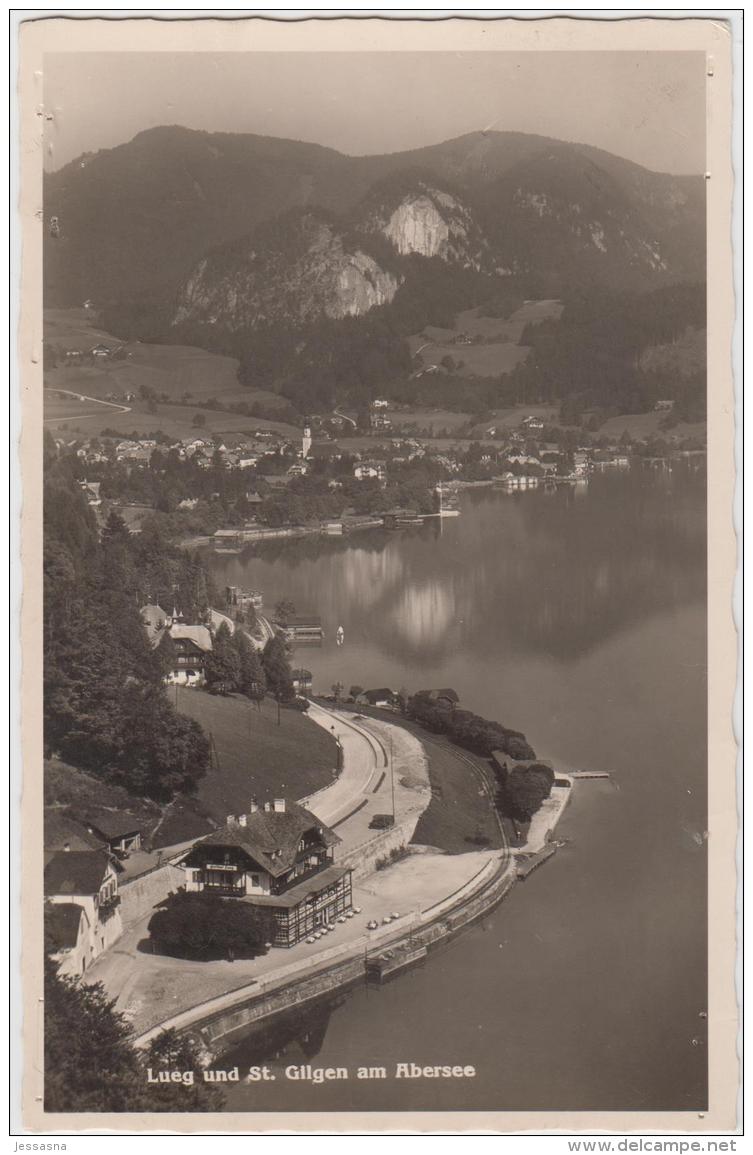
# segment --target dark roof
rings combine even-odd
[[[460,701],[460,697],[454,689],[450,688],[442,688],[438,689],[433,689],[429,691],[429,697],[435,700],[442,698],[452,702],[457,703]]]
[[[44,874],[44,892],[49,895],[93,895],[97,893],[110,866],[110,855],[103,851],[58,851],[51,856],[45,867]]]
[[[383,688],[379,689],[372,689],[364,691],[360,696],[366,698],[368,701],[373,702],[392,699],[392,698],[396,697],[396,692],[389,688]]]
[[[143,825],[142,821],[129,812],[113,810],[85,812],[81,819],[91,830],[102,835],[106,841],[141,832]]]
[[[44,815],[44,849],[50,851],[62,851],[67,844],[70,850],[77,851],[100,849],[105,840],[90,833],[83,824],[73,819],[68,815],[52,808],[46,808]]]
[[[81,919],[84,909],[80,905],[72,903],[56,903],[46,906],[44,920],[46,932],[52,945],[56,951],[74,948],[77,943]]]
[[[279,895],[247,895],[245,901],[250,905],[264,906],[276,908],[293,908],[297,906],[307,898],[318,894],[327,887],[340,880],[351,868],[345,867],[330,866],[321,871]]]
[[[343,454],[337,442],[330,442],[314,441],[309,450],[307,458],[327,458]]]
[[[321,627],[321,617],[317,615],[312,614],[293,615],[285,619],[283,628]]]
[[[294,802],[286,802],[285,812],[261,809],[246,816],[246,827],[239,825],[227,826],[209,835],[195,844],[195,848],[203,846],[238,847],[274,877],[283,876],[295,863],[301,838],[314,827],[320,829],[322,843],[328,847],[340,842],[338,835],[307,809]],[[271,857],[275,851],[281,852],[275,857]]]

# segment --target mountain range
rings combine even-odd
[[[659,174],[590,146],[516,133],[479,132],[417,150],[381,156],[351,157],[321,146],[290,140],[162,127],[142,132],[127,144],[81,157],[45,179],[44,210],[49,229],[44,262],[45,304],[66,308],[90,299],[118,336],[189,343],[234,353],[241,358],[241,380],[285,390],[292,377],[299,382],[288,395],[301,400],[301,381],[318,376],[318,398],[328,400],[328,378],[354,381],[362,393],[408,366],[404,338],[428,325],[447,325],[460,310],[492,301],[492,315],[500,315],[500,301],[539,297],[570,299],[575,295],[645,294],[705,280],[705,190],[703,176]],[[674,317],[668,337],[673,341],[683,320]],[[644,350],[639,343],[629,354],[635,363]]]
[[[44,179],[45,219],[57,218],[59,232],[44,252],[46,302],[67,307],[89,298],[102,305],[131,298],[172,301],[199,261],[217,247],[250,235],[256,227],[292,209],[326,210],[368,231],[386,231],[398,252],[469,260],[517,272],[536,272],[553,279],[594,277],[616,287],[703,276],[705,200],[703,177],[661,175],[592,147],[516,133],[475,133],[423,149],[383,156],[350,157],[324,147],[288,140],[166,127],[143,131],[127,144],[83,156]]]

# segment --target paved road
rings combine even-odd
[[[383,769],[386,759],[381,745],[368,733],[342,712],[327,709],[312,702],[307,713],[310,719],[332,734],[341,744],[343,769],[336,781],[308,798],[301,800],[304,805],[309,805],[315,814],[330,826],[344,819],[364,800],[376,771]],[[337,833],[343,837],[343,829],[339,828]]]
[[[252,645],[259,651],[263,650],[266,642],[275,636],[275,631],[267,619],[260,615],[256,615],[262,635],[260,639],[246,629],[244,631]],[[232,634],[235,630],[237,623],[229,616],[211,607],[210,614],[211,626],[216,630],[222,622],[227,625]]]
[[[115,409],[120,412],[131,412],[131,407],[107,401],[82,394],[73,391],[56,388],[49,388],[44,391],[47,392],[56,393],[71,397],[79,401],[88,401],[103,406]],[[72,415],[56,418],[49,418],[44,420],[43,423],[52,423],[83,419],[100,416],[98,412]]]

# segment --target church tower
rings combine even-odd
[[[312,443],[310,423],[310,419],[305,417],[301,445],[301,454],[303,459],[306,459],[311,448]]]

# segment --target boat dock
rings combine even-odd
[[[537,868],[556,854],[558,848],[558,844],[550,844],[540,851],[524,859],[520,856],[517,861],[516,866],[516,876],[518,880],[524,880]]]
[[[605,771],[591,771],[585,770],[583,771],[569,771],[569,777],[577,780],[598,779],[610,779],[610,773]]]
[[[408,944],[398,946],[393,950],[388,950],[378,955],[367,958],[366,963],[366,977],[369,982],[382,983],[387,979],[426,958],[428,951],[425,945],[412,947]]]

